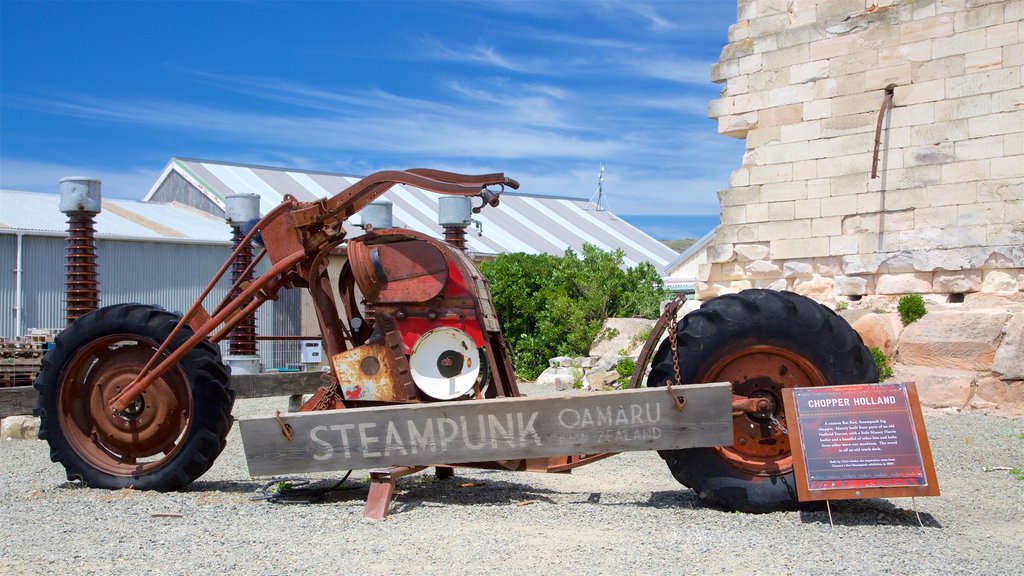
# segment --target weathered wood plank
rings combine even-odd
[[[300,372],[278,373],[271,372],[252,375],[232,375],[229,386],[235,391],[236,399],[258,398],[313,393],[321,385],[320,372]],[[0,387],[0,418],[16,415],[30,415],[38,394],[32,386],[17,386],[15,387]]]
[[[300,413],[267,417],[252,417],[239,420],[250,475],[258,476],[309,472],[547,457],[561,455],[712,446],[732,443],[731,387],[727,382],[674,387],[677,395],[686,398],[685,410],[678,412],[665,388],[638,389],[579,396],[551,396],[436,403]],[[280,425],[290,426],[294,438],[290,441],[284,437]]]
[[[316,391],[322,384],[321,377],[324,372],[267,372],[258,374],[232,375],[230,385],[231,389],[235,391],[236,399],[259,398],[277,396],[288,396],[298,394],[310,394]]]
[[[0,387],[0,418],[4,418],[15,415],[27,415],[31,414],[37,395],[36,391],[32,386]]]

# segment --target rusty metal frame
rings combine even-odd
[[[428,169],[414,169],[405,171],[385,171],[370,175],[332,197],[312,202],[299,202],[288,194],[282,203],[270,211],[247,233],[200,295],[132,382],[110,400],[109,407],[113,413],[121,413],[145,390],[207,337],[215,342],[227,337],[236,326],[254,313],[267,300],[274,299],[281,288],[319,284],[310,292],[318,306],[327,304],[324,294],[330,295],[329,283],[325,283],[319,265],[325,253],[344,239],[345,233],[341,223],[397,184],[408,184],[442,194],[465,196],[481,196],[486,204],[497,205],[497,193],[488,189],[492,186],[519,188],[518,183],[502,174],[463,175]],[[256,234],[262,234],[265,247],[245,268],[240,278],[228,291],[228,295],[210,314],[202,304],[215,286],[233,266],[244,249],[251,247]],[[339,352],[343,349],[344,334],[332,320],[320,317],[327,351]],[[266,255],[274,265],[264,274],[252,280],[244,279]],[[165,356],[171,343],[186,325],[195,331],[186,342]]]

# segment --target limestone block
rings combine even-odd
[[[820,207],[821,200],[817,199],[812,199],[808,200],[799,200],[794,203],[794,218],[819,218],[821,214]],[[824,235],[822,234],[813,234],[816,235]]]
[[[792,176],[794,181],[799,181],[804,191],[804,197],[806,197],[806,185],[808,180],[813,180],[817,178],[817,162],[813,159],[793,162],[792,169]],[[815,155],[820,154],[820,151],[816,154],[812,149],[810,154]]]
[[[759,111],[759,116],[758,127],[763,128],[774,127],[793,124],[802,121],[804,103],[799,103],[769,108]],[[755,146],[754,142],[748,141],[748,145]],[[778,139],[778,133],[773,136]]]
[[[750,181],[752,185],[782,182],[787,182],[791,180],[792,168],[790,164],[774,164],[776,165],[758,166],[754,166],[750,168]]]
[[[1024,381],[1018,380],[1005,381],[997,378],[986,377],[978,379],[975,394],[976,398],[995,404],[1002,415],[1017,416],[1024,414]]]
[[[870,132],[863,132],[859,133],[834,137],[827,140],[828,156],[843,156],[853,154],[860,154],[873,152],[874,138],[874,134]]]
[[[953,226],[957,225],[957,209],[953,206],[940,206],[928,208],[920,208],[916,210],[914,216],[915,226],[919,228],[923,228]]]
[[[970,74],[959,77],[949,78],[945,81],[945,98],[958,98],[978,94],[988,93],[1017,88],[1021,86],[1021,70],[1019,66],[1010,68],[1003,68]]]
[[[1020,37],[1019,24],[1014,22],[1007,18],[1007,23],[998,26],[994,26],[986,29],[986,46],[990,48],[1002,46],[1007,47],[1018,43]]]
[[[1001,341],[1004,326],[1009,317],[1008,312],[987,310],[962,311],[938,311],[930,312],[904,329],[899,340],[899,361],[905,364],[962,370],[987,371],[991,370],[996,352]]]
[[[817,258],[813,260],[814,272],[823,276],[836,277],[843,275],[842,268],[842,258],[828,257],[826,258]]]
[[[993,360],[992,371],[1003,380],[1024,380],[1024,314],[1018,313],[1013,316],[1005,326],[1002,340]]]
[[[900,322],[898,314],[890,313],[867,313],[851,325],[858,333],[867,347],[876,347],[892,358],[895,354],[900,333],[903,328]]]
[[[644,332],[649,332],[657,321],[643,318],[609,318],[604,322],[602,331],[589,350],[589,357],[594,358],[613,357],[613,363],[623,352],[628,356],[635,357],[639,352],[645,339],[641,337]],[[609,338],[601,338],[601,334],[615,334]]]
[[[803,103],[802,119],[806,121],[832,117],[832,110],[831,99],[826,100],[816,100]]]
[[[992,113],[992,96],[988,94],[938,101],[934,103],[934,114],[936,122],[943,122],[980,116]]]
[[[954,16],[954,31],[960,32],[998,25],[1004,23],[1004,7],[1001,2],[985,6],[974,6],[970,9],[957,12]]]
[[[833,279],[816,275],[809,279],[801,278],[793,278],[793,292],[809,297],[820,302],[834,302],[834,297],[833,293],[834,287]]]
[[[748,221],[747,211],[745,206],[741,205],[723,205],[720,214],[721,224],[727,225],[734,224],[739,224]]]
[[[1001,270],[986,270],[983,276],[982,290],[987,292],[1014,291],[1018,290],[1017,274],[1011,274]]]
[[[733,110],[729,113],[741,114],[762,109],[767,107],[767,94],[760,92],[740,95],[731,98]]]
[[[774,89],[769,92],[769,102],[772,107],[796,104],[806,102],[814,99],[814,84],[809,82],[804,84],[795,85]]]
[[[861,113],[872,112],[876,115],[881,105],[881,96],[875,91],[867,93],[861,93],[842,96],[838,96],[832,99],[833,113],[834,116],[843,116]]]
[[[824,59],[791,66],[789,70],[789,78],[790,84],[801,84],[817,80],[824,79],[829,77],[829,61]]]
[[[905,273],[903,274],[882,274],[876,278],[876,293],[881,294],[891,294],[893,295],[930,293],[932,285],[930,273]]]
[[[869,293],[869,283],[867,277],[855,276],[836,276],[834,279],[837,293],[842,295],[851,296],[864,295]]]
[[[937,122],[932,125],[916,126],[911,128],[911,145],[925,145],[934,144],[945,141],[956,141],[963,140],[968,138],[968,123],[966,119],[962,119],[943,122]]]
[[[974,372],[957,370],[937,369],[924,366],[912,366],[898,362],[893,365],[894,373],[893,381],[915,382],[922,405],[934,408],[950,408],[963,409],[967,404],[973,391],[973,385],[976,377]]]
[[[809,61],[809,52],[807,44],[801,44],[782,49],[775,49],[764,53],[763,65],[765,70],[786,70],[791,66],[803,63]],[[788,73],[784,76],[788,82]]]
[[[1015,251],[1012,246],[1007,248],[994,251],[984,248],[980,248],[972,251],[972,257],[971,261],[974,266],[985,270],[1013,268],[1018,267],[1018,263],[1024,266],[1024,256],[1019,246]]]
[[[745,114],[722,116],[718,118],[718,132],[723,135],[741,139],[746,137],[747,133],[758,126],[758,112],[750,112]]]
[[[853,234],[879,232],[881,227],[881,214],[859,214],[842,218],[842,234]]]
[[[789,290],[788,282],[784,279],[754,279],[752,282],[754,288],[758,288],[778,291]]]
[[[708,263],[698,264],[698,280],[706,283],[712,272],[712,268],[716,265]]]
[[[695,289],[695,295],[697,299],[705,301],[731,292],[723,285],[716,282],[709,283],[699,282]]]
[[[38,439],[39,424],[39,418],[34,416],[24,415],[16,415],[3,418],[0,422],[0,440],[34,440]]]
[[[1013,111],[968,118],[968,134],[971,138],[975,138],[1021,132],[1021,126],[1024,125],[1024,109]]]
[[[961,227],[972,226],[998,225],[1004,222],[1004,205],[1001,201],[957,206],[957,216],[956,225]]]
[[[998,157],[1004,155],[1004,144],[1005,136],[1001,135],[996,136],[976,138],[955,143],[955,160],[960,161],[973,160]]]
[[[814,274],[814,270],[813,266],[805,261],[793,260],[783,263],[783,276],[786,278],[811,278]]]
[[[910,22],[904,22],[899,25],[899,36],[901,44],[906,44],[923,40],[947,36],[953,33],[953,17],[950,15],[943,15],[934,17]]]
[[[951,207],[960,204],[972,204],[977,202],[977,187],[975,182],[967,182],[965,183],[953,184],[930,186],[927,190],[927,201],[926,206],[937,207]],[[916,227],[922,227],[919,223]]]
[[[952,36],[935,39],[932,44],[932,55],[933,59],[937,59],[956,54],[964,54],[970,51],[975,50],[979,47],[984,47],[986,40],[986,31],[981,29],[958,34]]]
[[[955,154],[955,146],[954,142],[939,142],[937,143],[911,147],[903,149],[904,162],[904,166],[914,166],[932,164],[941,164],[953,162],[956,159]]]
[[[1002,49],[998,47],[966,53],[965,55],[965,73],[972,73],[997,68],[1002,65]]]
[[[793,220],[795,216],[795,209],[794,202],[790,201],[784,202],[773,202],[769,203],[769,219],[773,221],[784,221]]]
[[[947,78],[963,76],[966,72],[966,56],[962,54],[958,54],[930,60],[916,64],[913,68],[911,78],[913,83],[918,83],[929,82],[937,80],[943,80]]]
[[[906,85],[910,83],[911,68],[911,64],[907,62],[897,65],[888,67],[884,67],[868,70],[865,74],[865,90],[879,90],[884,89],[891,85]]]
[[[736,280],[728,283],[727,288],[729,293],[738,293],[744,290],[752,288],[753,286],[752,282],[745,280]]]
[[[761,260],[767,257],[769,250],[768,245],[758,244],[736,244],[734,248],[738,261],[746,261]]]
[[[829,237],[829,245],[830,255],[839,256],[854,254],[859,253],[858,244],[858,238],[854,235],[846,235],[842,236]]]
[[[1018,155],[1014,156],[1007,156],[991,159],[990,172],[991,178],[999,179],[1024,178],[1024,155]],[[1024,124],[1024,117],[1022,117],[1022,124]]]
[[[777,265],[767,260],[756,260],[747,265],[748,277],[754,279],[777,279],[783,276],[781,268]]]
[[[722,263],[732,261],[735,257],[735,255],[732,244],[715,244],[708,248],[708,261],[712,263]]]
[[[835,57],[849,54],[857,48],[856,36],[838,36],[832,38],[811,42],[808,48],[808,56],[816,61],[825,60]]]
[[[746,279],[746,271],[743,265],[734,261],[718,265],[716,272],[715,278],[721,280],[725,280],[729,281]]]
[[[976,292],[982,290],[982,275],[980,270],[961,270],[959,271],[937,271],[933,276],[933,292],[943,294],[950,293],[961,294],[971,292]]]

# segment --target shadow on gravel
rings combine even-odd
[[[888,500],[874,499],[831,501],[832,520],[834,524],[844,526],[918,526],[917,516],[912,508],[908,509],[897,506]],[[818,523],[829,524],[829,516],[824,502],[816,502],[800,513],[802,523]],[[943,528],[942,524],[928,512],[920,512],[921,523],[927,528]]]

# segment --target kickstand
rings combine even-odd
[[[370,487],[363,515],[367,519],[380,520],[387,516],[394,492],[396,479],[418,472],[426,468],[426,466],[413,466],[409,467],[394,467],[383,469],[370,470]]]

